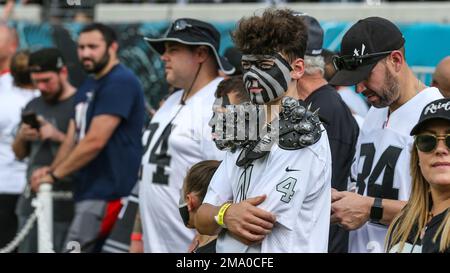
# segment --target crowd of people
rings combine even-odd
[[[450,136],[449,59],[445,58],[437,67],[430,88],[419,80],[408,65],[405,54],[405,38],[394,23],[379,16],[358,20],[343,36],[339,53],[323,49],[324,32],[318,21],[310,15],[288,9],[269,8],[259,15],[242,17],[232,35],[235,48],[228,50],[228,59],[220,55],[220,34],[212,24],[192,18],[181,18],[174,21],[162,37],[144,38],[164,63],[165,76],[172,89],[148,123],[144,124],[145,100],[139,80],[130,69],[119,62],[117,36],[110,27],[100,23],[85,24],[77,39],[78,58],[88,77],[77,89],[68,82],[70,77],[62,52],[56,48],[44,48],[31,52],[17,49],[19,41],[14,29],[0,25],[0,233],[0,248],[8,244],[34,211],[32,201],[43,182],[53,185],[53,247],[56,252],[65,252],[72,242],[78,243],[82,252],[204,253],[313,252],[450,252]],[[15,251],[37,253],[37,232],[34,226]],[[135,199],[136,206],[129,205]]]

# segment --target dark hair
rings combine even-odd
[[[110,27],[100,23],[93,23],[84,27],[80,32],[80,34],[88,32],[97,31],[99,31],[102,35],[108,47],[112,44],[112,43],[117,41],[117,36],[114,30]]]
[[[324,78],[329,82],[336,72],[336,71],[332,62],[333,56],[338,55],[336,52],[326,49],[323,49],[321,55],[323,58],[325,63],[324,72]]]
[[[335,55],[339,55],[335,52],[327,49],[322,49],[322,53],[321,54],[324,59],[325,64],[332,63],[332,57]]]
[[[215,97],[219,98],[228,94],[233,91],[237,93],[237,98],[238,98],[240,102],[250,101],[250,98],[248,93],[245,88],[242,77],[242,75],[235,75],[237,76],[232,76],[223,80],[219,83],[215,93]]]
[[[237,48],[241,50],[243,54],[251,54],[272,55],[277,52],[285,54],[290,61],[300,58],[304,58],[308,36],[306,27],[301,16],[294,16],[293,11],[289,9],[276,9],[270,8],[265,10],[262,16],[245,17],[240,20],[236,29],[232,34],[233,39]]]
[[[22,50],[17,52],[12,56],[10,67],[12,78],[13,76],[14,84],[15,85],[19,87],[23,87],[32,84],[29,68],[29,62],[30,52],[27,50]]]
[[[184,182],[183,191],[185,195],[192,192],[198,194],[199,200],[203,201],[207,191],[210,182],[215,172],[220,165],[220,161],[214,160],[206,160],[198,163],[192,166],[188,172],[185,178]]]

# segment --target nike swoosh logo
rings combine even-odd
[[[289,169],[289,167],[286,167],[285,171],[288,172],[296,171],[300,171],[301,170],[295,169]]]

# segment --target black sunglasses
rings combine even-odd
[[[373,58],[385,56],[389,54],[394,51],[386,51],[382,52],[374,53],[360,56],[354,56],[348,55],[340,56],[336,55],[332,57],[332,61],[335,69],[338,70],[354,70],[363,65],[367,63],[367,60],[373,59]]]
[[[196,34],[204,36],[209,38],[212,37],[211,34],[203,30],[203,28],[193,25],[190,24],[184,20],[178,20],[172,24],[171,31],[177,32],[182,31],[184,31],[188,29],[192,32],[196,32]]]
[[[438,140],[444,140],[447,149],[450,149],[450,134],[440,135],[427,134],[423,134],[421,135],[417,135],[415,138],[415,144],[418,150],[422,152],[427,153],[433,152],[436,148],[438,143]]]

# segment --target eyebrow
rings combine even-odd
[[[241,60],[244,61],[271,61],[275,59],[275,56],[269,55],[252,55],[248,54],[250,55],[243,55]]]

